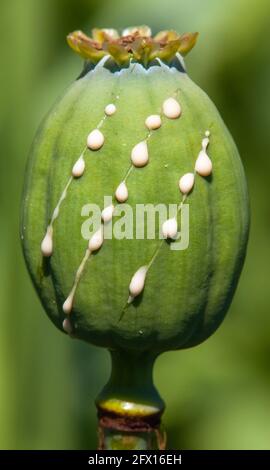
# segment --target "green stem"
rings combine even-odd
[[[129,432],[118,432],[115,430],[109,429],[105,429],[104,432],[100,431],[100,441],[103,444],[99,446],[104,450],[160,450],[165,448],[165,435],[158,428],[156,431],[131,433]]]
[[[155,387],[153,381],[153,368],[156,356],[145,352],[141,353],[121,351],[111,351],[112,369],[110,379],[96,400],[96,404],[98,409],[100,438],[100,448],[107,449],[157,449],[163,447],[163,440],[160,430],[160,418],[164,408],[164,404]]]

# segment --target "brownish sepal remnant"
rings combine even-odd
[[[180,35],[174,31],[162,31],[153,37],[150,28],[146,26],[126,28],[120,36],[115,29],[96,29],[92,30],[92,37],[88,36],[81,31],[74,31],[67,36],[67,41],[70,47],[77,53],[86,60],[96,64],[105,56],[108,55],[120,66],[128,63],[132,59],[145,65],[154,60],[159,59],[165,62],[170,62],[178,52],[183,56],[187,54],[194,46],[197,40],[198,33],[185,33]]]

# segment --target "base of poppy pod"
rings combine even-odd
[[[110,351],[112,362],[112,370],[110,379],[98,397],[96,401],[99,422],[98,429],[98,436],[99,440],[98,445],[98,450],[164,450],[166,443],[166,435],[161,426],[161,417],[165,407],[164,403],[157,391],[153,383],[153,367],[156,356],[145,352],[141,353],[121,351]]]
[[[152,422],[145,420],[138,420],[135,418],[128,419],[126,420],[119,416],[111,414],[111,416],[99,415],[98,442],[98,450],[164,450],[166,447],[166,432],[161,428],[160,418]]]

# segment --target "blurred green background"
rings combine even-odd
[[[247,261],[230,311],[220,330],[204,344],[191,350],[168,353],[159,359],[155,371],[155,381],[167,404],[164,422],[168,432],[169,448],[184,449],[270,449],[270,257],[269,248],[270,232],[269,199],[270,140],[269,133],[270,75],[269,38],[270,0],[185,0],[113,0],[11,0],[0,3],[1,53],[0,80],[0,125],[1,139],[0,204],[1,210],[0,251],[0,449],[94,449],[96,445],[96,420],[93,400],[109,375],[109,360],[106,352],[69,339],[56,330],[44,314],[28,277],[21,254],[18,232],[20,198],[25,164],[30,144],[40,120],[57,97],[79,73],[82,65],[80,59],[70,52],[65,42],[65,34],[77,28],[89,33],[92,27],[118,27],[146,23],[155,31],[172,28],[180,32],[200,31],[198,45],[186,60],[190,76],[212,97],[239,146],[249,183],[252,211],[252,226]]]

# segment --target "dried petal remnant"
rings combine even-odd
[[[107,55],[111,56],[117,64],[122,65],[129,62],[130,58],[146,65],[150,62],[156,59],[160,59],[169,63],[179,52],[182,56],[186,54],[194,47],[199,33],[185,33],[180,35],[174,31],[163,31],[152,37],[151,29],[147,26],[139,26],[137,27],[130,27],[125,29],[120,36],[116,30],[110,29],[93,29],[91,38],[81,31],[74,31],[67,36],[67,41],[70,47],[83,58],[95,64]]]

